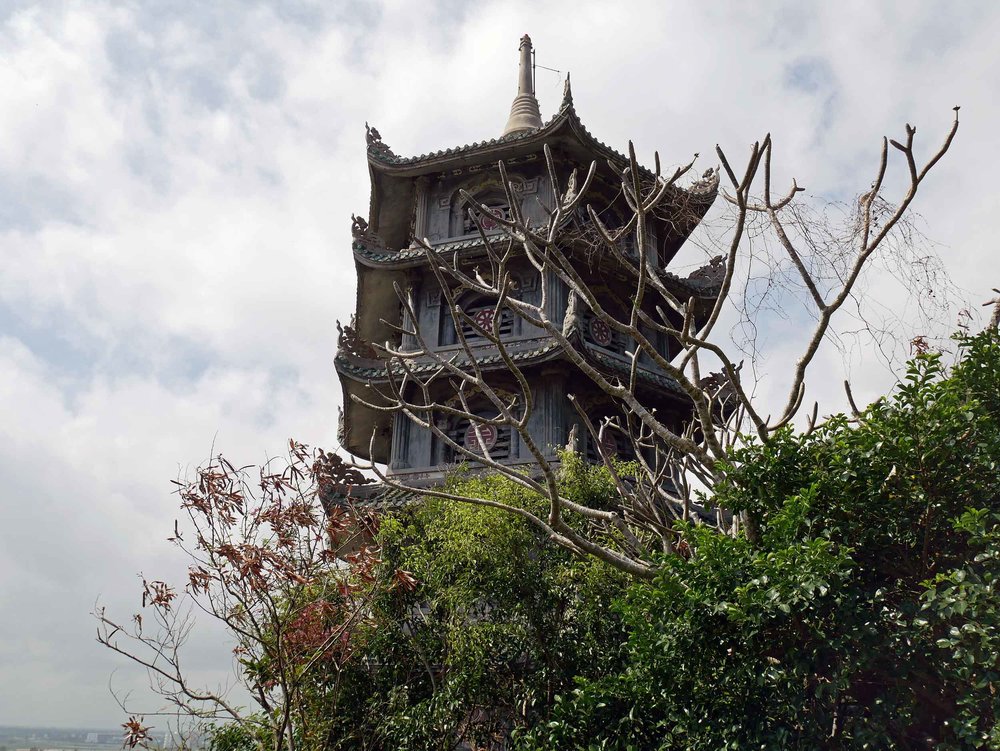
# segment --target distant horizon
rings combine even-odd
[[[7,730],[85,730],[89,732],[121,732],[120,725],[116,727],[93,727],[81,725],[67,725],[63,726],[57,725],[32,725],[10,724],[0,724],[0,731]]]
[[[121,725],[100,727],[80,725],[69,725],[65,726],[53,725],[22,725],[0,724],[0,736],[10,735],[4,731],[47,731],[96,733],[123,736],[123,729]],[[154,724],[151,728],[153,736],[165,736],[173,731],[157,728]],[[155,722],[156,717],[149,717],[148,721]]]

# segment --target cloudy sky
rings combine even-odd
[[[700,151],[699,168],[713,167],[716,142],[739,158],[752,141],[772,132],[782,174],[793,175],[815,195],[847,196],[868,188],[882,134],[901,138],[905,121],[917,125],[918,149],[936,149],[960,104],[963,123],[953,149],[930,179],[916,206],[957,287],[978,305],[1000,281],[994,230],[1000,210],[997,124],[1000,120],[1000,5],[993,3],[802,3],[644,3],[530,2],[135,2],[25,3],[0,1],[0,712],[0,724],[114,726],[123,718],[106,688],[110,675],[125,689],[138,677],[96,645],[90,612],[97,598],[122,615],[138,604],[139,574],[174,577],[183,565],[166,541],[177,509],[169,481],[206,459],[213,445],[244,464],[281,452],[288,438],[332,447],[340,395],[332,365],[336,319],[347,320],[356,301],[349,238],[350,213],[368,211],[363,122],[374,123],[397,154],[419,153],[492,137],[502,130],[515,89],[518,37],[531,33],[540,65],[572,72],[577,110],[595,136],[622,150],[630,137],[641,151],[678,164]],[[193,645],[206,680],[217,680],[230,661],[210,635]],[[873,396],[889,382],[861,353],[848,366],[863,396]],[[538,70],[542,116],[551,115],[561,96],[561,76]],[[778,355],[795,333],[787,323],[770,339]],[[831,385],[843,376],[835,356],[822,371]]]

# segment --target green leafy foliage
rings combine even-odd
[[[625,669],[596,679],[584,679],[558,703],[553,718],[522,736],[521,748],[647,749],[850,748],[1000,748],[997,720],[1000,709],[1000,599],[996,596],[1000,563],[1000,343],[995,332],[959,339],[962,357],[949,374],[935,354],[917,356],[894,395],[869,407],[856,424],[838,416],[807,436],[787,429],[766,445],[750,444],[736,454],[715,500],[725,508],[749,512],[761,521],[760,544],[691,526],[683,531],[692,555],[666,558],[654,582],[635,584],[617,606],[629,632]]]
[[[457,738],[482,746],[500,742],[515,728],[541,722],[551,709],[556,695],[570,687],[575,676],[597,677],[619,665],[624,636],[619,617],[609,614],[611,602],[623,592],[628,580],[623,575],[593,559],[575,557],[545,540],[522,520],[497,509],[429,500],[422,507],[384,522],[379,537],[387,566],[410,571],[420,584],[411,591],[398,590],[378,603],[384,625],[372,653],[389,655],[373,675],[386,693],[373,699],[372,709],[379,714],[387,748],[452,748]],[[538,507],[541,499],[506,479],[496,476],[452,479],[455,491],[526,508]],[[566,473],[567,493],[574,494],[596,483],[593,470],[582,465]]]
[[[220,725],[210,726],[205,738],[209,751],[255,751],[260,748],[268,746],[267,730],[262,726],[255,734],[252,725],[224,724]]]
[[[324,715],[323,736],[294,737],[302,749],[433,749],[478,748],[715,751],[719,749],[1000,749],[1000,338],[993,332],[959,339],[961,358],[949,371],[936,354],[918,355],[893,395],[869,407],[856,421],[838,415],[807,435],[785,428],[765,444],[749,443],[734,453],[713,502],[757,519],[759,535],[729,537],[708,526],[680,526],[681,553],[662,557],[653,581],[634,581],[596,559],[572,556],[518,517],[493,508],[432,500],[382,521],[375,543],[380,584],[345,647],[352,659],[332,662],[305,690],[302,706]],[[608,472],[565,454],[561,473],[562,493],[592,507],[614,508],[615,486]],[[542,513],[544,500],[502,477],[459,475],[450,480],[452,491]],[[220,731],[210,739],[218,751],[262,746],[245,731]]]
[[[378,551],[377,581],[362,617],[356,618],[337,647],[351,658],[323,663],[297,697],[314,730],[307,737],[295,727],[287,729],[296,747],[306,749],[454,749],[464,742],[475,748],[504,748],[512,732],[547,720],[559,695],[569,691],[577,678],[595,678],[621,669],[626,638],[621,619],[611,607],[631,583],[625,575],[593,558],[576,556],[549,542],[524,520],[498,509],[428,499],[417,507],[383,517],[371,549]],[[458,474],[449,481],[455,491],[538,511],[544,501],[506,478]],[[581,500],[599,497],[606,503],[613,487],[608,473],[571,457],[563,473],[564,493]],[[272,746],[264,736],[256,738],[250,725],[217,726],[209,734],[211,747],[223,751]],[[323,636],[323,611],[283,634],[284,641],[299,634]],[[336,571],[329,586],[316,588],[319,605],[343,584],[342,572]],[[243,668],[255,675],[267,667],[243,660]],[[261,729],[277,725],[260,715]],[[307,602],[301,611],[312,614]]]

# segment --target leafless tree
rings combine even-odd
[[[418,342],[414,350],[386,342],[375,347],[385,361],[389,382],[367,406],[399,415],[430,432],[455,455],[499,473],[541,495],[547,502],[548,513],[540,515],[490,499],[462,496],[440,488],[424,491],[428,495],[505,509],[528,520],[557,543],[580,553],[592,554],[634,575],[647,578],[655,572],[655,551],[675,551],[679,541],[677,521],[714,524],[723,535],[744,532],[752,541],[759,534],[757,518],[718,507],[710,515],[699,503],[723,478],[734,447],[750,438],[765,443],[799,415],[805,402],[808,374],[822,343],[834,334],[833,318],[855,303],[866,270],[881,252],[891,251],[920,186],[950,146],[958,130],[958,108],[942,145],[921,163],[914,150],[916,128],[906,125],[903,141],[884,138],[873,182],[850,209],[846,229],[833,234],[796,200],[802,190],[794,180],[787,192],[777,193],[772,180],[773,143],[769,135],[752,146],[746,164],[737,168],[719,146],[716,150],[734,217],[718,269],[722,290],[708,311],[699,308],[704,302],[678,297],[663,271],[643,253],[626,253],[623,240],[633,235],[638,249],[646,248],[647,218],[664,210],[670,190],[692,170],[693,162],[663,175],[658,154],[652,176],[640,168],[631,143],[626,164],[607,163],[617,174],[631,214],[622,226],[610,229],[587,199],[597,164],[579,181],[576,172],[563,184],[548,147],[544,153],[555,198],[541,227],[526,220],[503,162],[498,164],[510,207],[510,216],[470,201],[489,263],[472,266],[459,256],[445,257],[424,239],[422,246],[456,324],[459,353],[437,351],[414,325],[395,327]],[[575,367],[621,408],[619,414],[595,425],[571,394],[583,428],[591,434],[617,486],[617,508],[592,508],[572,501],[559,492],[559,466],[527,429],[534,406],[531,386],[499,330],[505,308],[546,333]],[[798,358],[785,378],[785,396],[775,414],[767,414],[741,379],[739,357],[717,329],[726,306],[744,306],[737,282],[739,266],[756,262],[786,267],[803,290],[815,321]],[[576,349],[567,332],[584,312],[635,344],[628,376],[616,377],[595,367]],[[441,415],[516,432],[536,463],[531,474],[494,458],[479,432],[479,448],[463,446],[438,425]],[[636,394],[640,354],[677,382],[690,401],[691,417],[680,429],[662,419]],[[616,263],[631,279],[631,306],[624,316],[614,313],[579,273],[582,255],[595,253]],[[513,392],[496,388],[477,361],[483,350],[469,342],[462,330],[472,330],[498,353],[518,387]],[[639,469],[624,477],[600,440],[608,430],[631,442]],[[525,257],[540,277],[541,302],[529,302],[520,295],[511,264]],[[466,291],[495,301],[491,327],[484,328],[456,303]],[[553,277],[569,288],[569,305],[564,321],[551,320],[544,295]],[[756,258],[747,251],[749,229],[764,222],[774,239],[772,255]],[[903,194],[893,201],[884,195],[891,153],[899,154],[906,176]],[[655,335],[666,335],[680,344],[680,354],[669,359],[656,347]],[[406,321],[417,321],[411,291],[396,286]],[[496,416],[487,418],[472,408],[472,397],[487,400]],[[388,486],[404,486],[373,463],[369,468]],[[816,428],[818,404],[805,418],[804,430]],[[418,375],[415,363],[434,362],[432,375]],[[500,236],[483,231],[483,218],[501,227]],[[440,399],[441,383],[450,384],[454,399]],[[583,230],[575,219],[584,211],[587,221]]]
[[[190,728],[192,722],[236,724],[262,749],[294,751],[297,743],[322,749],[327,737],[322,722],[332,716],[333,706],[313,707],[309,702],[326,701],[337,692],[316,692],[317,683],[337,682],[353,650],[352,635],[365,626],[371,615],[369,605],[379,587],[411,587],[414,583],[405,571],[396,571],[386,580],[373,545],[375,518],[341,505],[324,509],[324,497],[331,492],[370,482],[337,456],[291,441],[288,460],[273,460],[261,467],[236,467],[220,455],[198,470],[193,481],[176,481],[188,524],[177,524],[170,539],[190,560],[187,586],[180,591],[162,581],[143,579],[142,609],[127,620],[115,619],[102,607],[95,608],[98,642],[146,669],[152,690],[166,702],[152,711],[138,712],[126,696],[118,699],[129,720],[124,725],[126,746],[147,746],[151,738],[144,717],[161,716]],[[182,657],[198,613],[221,623],[236,643],[234,651],[244,689],[254,702],[248,709],[231,699],[226,688],[205,688],[192,679],[192,668]]]

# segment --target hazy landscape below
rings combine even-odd
[[[0,726],[0,751],[122,751],[122,728],[67,728]],[[165,733],[154,730],[151,734],[157,746],[168,747]]]

